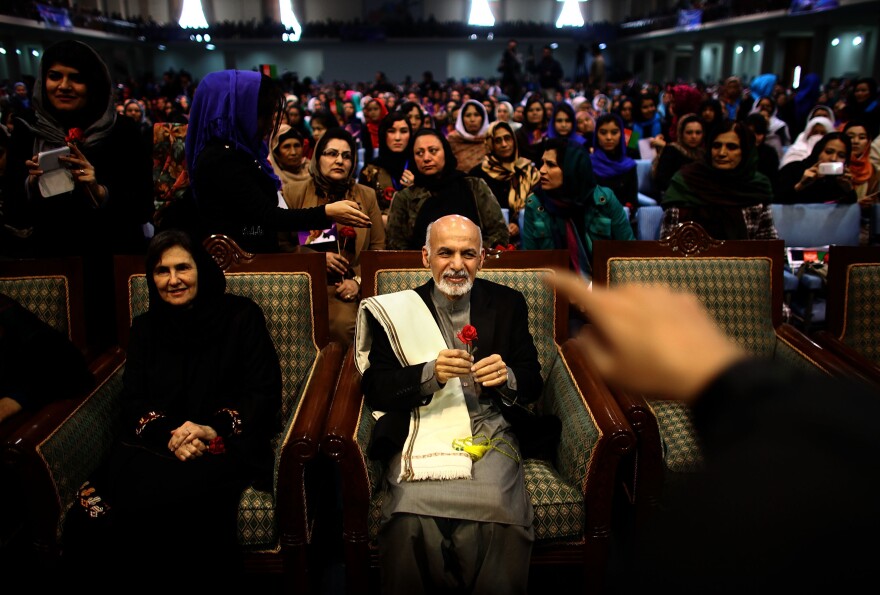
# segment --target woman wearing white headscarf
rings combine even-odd
[[[521,123],[513,121],[513,114],[514,110],[512,104],[507,101],[500,101],[497,105],[495,111],[495,117],[496,121],[504,122],[508,124],[515,133],[522,125]]]
[[[487,151],[485,143],[485,139],[488,132],[489,123],[485,107],[481,102],[474,100],[467,100],[459,111],[454,131],[450,132],[447,138],[458,164],[457,170],[468,173],[472,168],[481,163]]]
[[[803,160],[810,156],[814,147],[819,140],[826,134],[834,131],[834,127],[833,123],[829,118],[822,116],[812,118],[808,121],[804,131],[800,133],[795,141],[788,149],[785,153],[780,162],[780,169],[790,163]]]

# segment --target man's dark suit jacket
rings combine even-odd
[[[505,397],[519,404],[528,404],[540,398],[543,385],[536,348],[528,329],[528,311],[524,296],[520,292],[505,286],[477,278],[471,293],[470,323],[478,332],[474,362],[493,354],[498,354],[515,375],[518,390],[502,389]],[[412,408],[428,404],[432,397],[425,398],[420,394],[421,376],[425,362],[405,367],[396,359],[384,328],[370,315],[372,343],[369,359],[370,365],[362,379],[362,389],[367,402],[373,409],[387,412],[375,425],[368,455],[374,459],[386,459],[402,449],[408,432],[410,412]],[[435,282],[431,281],[413,290],[423,299],[436,321],[437,313],[431,298]],[[503,411],[506,407],[498,397],[500,390],[483,388],[483,396],[488,392]]]

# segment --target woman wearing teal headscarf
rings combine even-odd
[[[678,223],[692,221],[699,223],[713,238],[725,240],[752,239],[778,239],[770,207],[773,197],[771,184],[767,177],[757,171],[758,159],[754,136],[749,128],[739,122],[726,121],[707,142],[706,159],[682,167],[673,177],[663,197],[664,218],[661,229],[661,238],[670,234]]]
[[[611,189],[596,185],[589,154],[581,148],[568,143],[562,139],[550,139],[544,145],[543,164],[540,169],[541,187],[526,200],[522,239],[522,249],[565,249],[569,251],[572,269],[587,275],[591,274],[592,248],[594,240],[603,239],[634,240],[634,235],[625,211]]]

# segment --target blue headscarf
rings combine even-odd
[[[799,126],[806,122],[809,113],[817,103],[821,92],[821,79],[816,73],[809,73],[804,78],[798,90],[794,100],[795,106],[795,114],[797,125]]]
[[[753,79],[749,86],[751,95],[754,99],[755,103],[763,97],[768,97],[772,98],[772,93],[777,81],[777,76],[774,74],[768,73],[757,76]]]
[[[593,173],[598,177],[605,179],[617,176],[627,172],[631,169],[636,167],[636,162],[626,154],[624,128],[622,119],[615,114],[604,114],[597,119],[596,128],[593,134],[593,144],[594,150],[591,156]],[[617,122],[621,132],[619,142],[610,155],[600,147],[598,139],[599,120],[603,120],[607,117],[611,117]]]
[[[564,138],[570,142],[580,147],[586,143],[586,139],[578,132],[576,126],[577,122],[575,112],[571,105],[564,101],[562,101],[554,107],[552,119],[548,125],[547,134],[548,138]],[[572,123],[572,131],[565,137],[561,136],[555,129],[555,118],[560,111],[567,114]]]
[[[191,178],[197,158],[208,143],[215,140],[220,141],[252,156],[259,164],[262,170],[273,179],[277,188],[281,189],[281,184],[268,159],[269,149],[264,139],[258,137],[258,99],[262,75],[258,72],[235,70],[225,70],[207,74],[198,86],[191,108],[186,140],[186,158]]]

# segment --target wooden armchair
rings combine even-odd
[[[517,288],[525,295],[529,308],[529,326],[538,351],[546,387],[536,406],[545,413],[557,415],[564,423],[555,466],[543,460],[524,460],[525,481],[535,513],[536,542],[532,556],[532,563],[580,565],[584,584],[597,593],[603,588],[609,555],[612,524],[612,502],[619,459],[634,446],[634,436],[610,393],[595,377],[572,339],[566,342],[568,305],[540,280],[550,268],[567,268],[568,258],[565,251],[511,251],[488,257],[479,277]],[[322,448],[341,468],[344,513],[343,532],[347,592],[367,592],[371,581],[370,568],[378,568],[376,537],[380,522],[384,467],[364,454],[375,422],[361,392],[360,377],[349,350],[333,401]],[[430,279],[430,271],[422,266],[420,252],[367,251],[362,254],[363,297],[413,288]]]
[[[283,428],[276,439],[275,487],[270,493],[249,487],[243,492],[239,506],[239,539],[244,551],[247,571],[284,572],[286,585],[290,590],[305,591],[308,586],[306,551],[312,533],[304,486],[305,467],[317,455],[332,392],[343,357],[341,345],[329,343],[325,263],[322,254],[252,255],[244,252],[232,241],[224,236],[212,236],[205,244],[226,273],[228,292],[250,297],[261,306],[281,364],[283,388],[282,399]],[[63,523],[78,488],[98,466],[114,440],[125,359],[122,351],[118,353],[112,373],[69,415],[15,437],[15,442],[7,445],[5,456],[17,459],[26,489],[27,515],[34,545],[46,554],[56,554],[63,545]],[[119,256],[116,260],[117,298],[121,347],[126,347],[131,319],[148,309],[148,293],[142,257]]]
[[[880,335],[880,246],[864,247],[831,246],[829,253],[828,297],[826,314],[827,328],[814,334],[816,341],[852,366],[854,374],[880,388],[880,345],[877,340]]]
[[[726,333],[749,352],[776,359],[780,363],[835,376],[846,376],[850,371],[844,363],[820,347],[791,325],[781,322],[782,304],[783,241],[779,240],[759,241],[755,240],[721,241],[713,239],[696,222],[681,223],[670,236],[658,241],[597,241],[594,245],[593,282],[598,285],[610,286],[632,283],[660,283],[696,294]],[[637,528],[660,502],[664,489],[673,489],[680,475],[697,471],[703,463],[700,448],[688,408],[680,403],[647,399],[643,395],[613,391],[637,436],[637,449],[624,478],[634,510]]]

